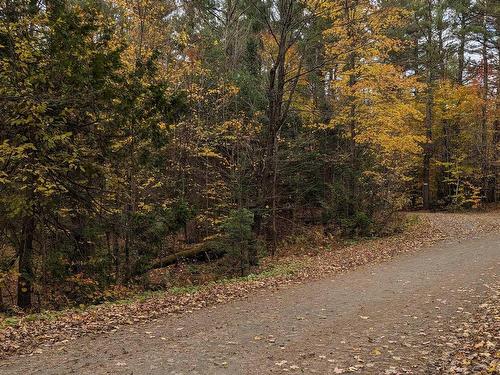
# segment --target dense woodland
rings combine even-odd
[[[490,0],[0,0],[0,297],[0,309],[12,308],[13,303],[24,309],[106,301],[118,286],[139,283],[150,269],[175,263],[179,258],[223,259],[226,273],[241,274],[249,273],[263,255],[274,255],[281,242],[306,225],[322,226],[325,233],[340,236],[368,236],[388,234],[402,209],[470,209],[498,199],[500,186],[499,61],[500,4]]]

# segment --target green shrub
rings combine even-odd
[[[369,215],[364,212],[360,211],[356,211],[353,215],[346,217],[341,217],[338,221],[342,234],[348,236],[366,236],[371,234],[372,224],[372,219]]]
[[[250,266],[256,264],[257,252],[257,243],[252,228],[254,221],[254,215],[249,209],[238,209],[232,210],[222,224],[221,227],[223,234],[223,240],[225,243],[226,253],[226,257],[230,263],[234,268],[238,269],[241,275],[245,275]]]

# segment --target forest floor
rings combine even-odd
[[[190,293],[159,295],[125,304],[104,305],[83,311],[68,311],[49,319],[23,319],[0,330],[1,374],[249,374],[298,373],[339,374],[343,373],[380,374],[498,373],[499,351],[499,323],[500,215],[498,211],[485,213],[451,214],[420,214],[423,222],[407,232],[387,238],[362,242],[334,250],[326,248],[314,256],[284,259],[276,274],[249,277],[232,282],[211,284]]]

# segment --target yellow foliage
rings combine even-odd
[[[324,31],[326,58],[332,61],[327,95],[333,116],[328,123],[316,125],[320,128],[344,127],[346,136],[353,137],[353,141],[373,150],[378,157],[381,164],[390,169],[402,171],[407,169],[421,151],[421,145],[427,140],[421,133],[421,126],[423,115],[417,103],[415,93],[423,88],[416,77],[408,76],[401,68],[386,62],[390,53],[397,51],[403,46],[402,41],[391,37],[388,30],[404,23],[409,13],[399,8],[383,7],[372,1],[366,0],[357,2],[331,1],[318,3],[332,27]],[[302,103],[304,107],[310,103]]]

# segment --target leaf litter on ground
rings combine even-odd
[[[22,317],[5,322],[0,321],[0,359],[16,354],[42,353],[47,346],[60,345],[84,335],[111,332],[125,326],[153,320],[170,315],[186,313],[203,308],[242,298],[257,290],[268,289],[275,289],[291,284],[325,277],[344,272],[364,264],[385,261],[396,255],[421,249],[442,241],[457,241],[500,230],[497,212],[488,213],[451,213],[418,214],[418,222],[402,233],[387,237],[364,241],[326,251],[320,251],[313,255],[286,256],[281,258],[264,260],[264,264],[272,264],[276,270],[283,269],[287,272],[270,272],[243,278],[209,284],[184,293],[171,292],[157,293],[149,297],[130,301],[126,303],[111,303],[80,309]],[[330,246],[319,246],[325,249]]]

